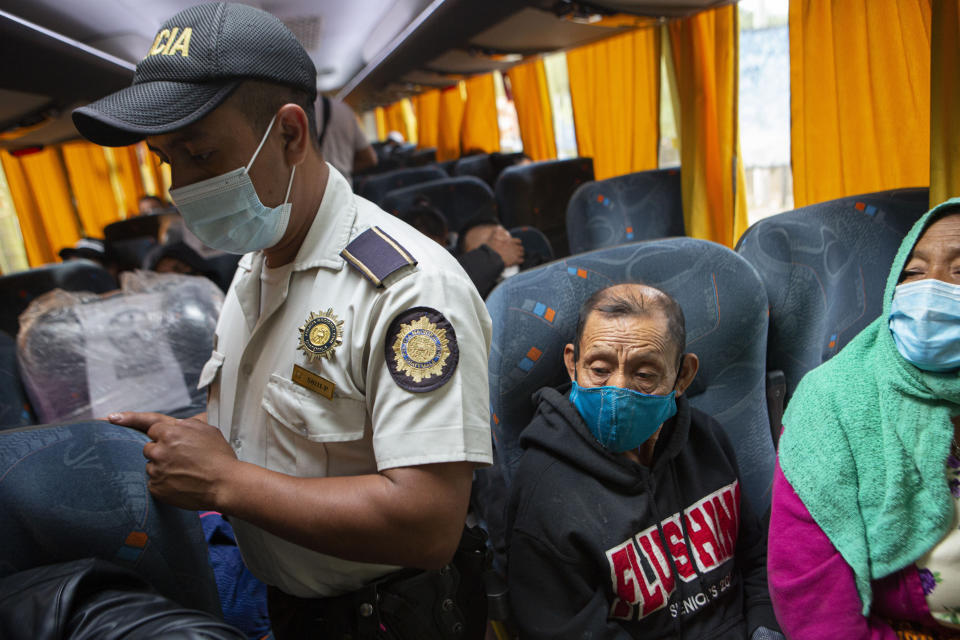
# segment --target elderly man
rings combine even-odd
[[[520,439],[525,451],[514,480],[508,511],[509,550],[507,571],[512,608],[523,638],[775,638],[780,637],[767,590],[765,570],[765,535],[760,523],[742,502],[735,456],[718,423],[690,406],[684,394],[698,372],[698,356],[685,352],[685,327],[681,308],[669,295],[649,286],[626,284],[603,289],[589,298],[580,310],[575,339],[565,347],[564,356],[571,383],[560,389],[544,388],[535,396],[539,411]]]
[[[319,150],[315,118],[316,70],[297,38],[274,16],[244,4],[216,3],[187,8],[164,23],[137,69],[132,86],[73,112],[78,131],[94,142],[115,147],[143,140],[172,169],[172,197],[190,230],[209,247],[244,255],[225,300],[211,356],[199,379],[209,390],[208,413],[195,419],[177,420],[157,414],[117,413],[110,421],[142,430],[153,440],[143,448],[153,495],[185,509],[214,509],[229,516],[246,564],[268,586],[270,613],[276,638],[372,638],[388,631],[401,638],[469,637],[470,615],[457,606],[457,597],[471,581],[450,564],[463,534],[474,466],[491,463],[486,365],[491,320],[469,279],[450,254],[399,220],[354,195],[345,179],[325,162]]]

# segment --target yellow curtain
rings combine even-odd
[[[396,131],[402,134],[406,142],[417,143],[417,128],[412,105],[408,99],[403,99],[390,105],[385,108],[385,117],[387,132]]]
[[[84,235],[95,237],[103,237],[103,227],[121,218],[119,208],[111,186],[109,165],[103,148],[85,141],[62,144],[64,162],[75,199],[77,211],[81,221]]]
[[[738,17],[736,5],[726,5],[669,24],[669,31],[680,106],[679,113],[682,177],[682,193],[687,236],[709,240],[732,247],[748,225],[742,163],[740,158],[737,122],[738,34]]]
[[[957,75],[960,63],[960,3],[956,0],[933,0],[931,77],[930,196],[931,206],[954,196],[960,195],[960,120],[956,117],[960,110],[960,79]]]
[[[113,148],[103,147],[104,152],[111,170],[111,178],[121,218],[138,215],[138,201],[145,193],[139,160],[135,146]]]
[[[567,64],[579,154],[594,159],[594,169],[597,180],[658,167],[660,35],[658,28],[645,28],[572,50],[567,53]]]
[[[507,72],[517,113],[524,152],[534,161],[554,160],[557,156],[551,104],[547,84],[546,73],[542,59],[538,59],[533,62],[515,66]]]
[[[499,128],[497,118],[497,111],[494,78],[492,74],[486,74],[479,76],[474,76],[465,81],[466,99],[460,135],[461,148],[465,154],[479,151],[489,153],[499,151]]]
[[[435,89],[416,96],[413,101],[417,124],[418,138],[418,146],[422,148],[437,147],[439,130],[440,96],[440,91]]]
[[[15,157],[4,151],[0,152],[0,157],[19,221],[29,263],[33,267],[58,260],[57,253],[64,247],[73,246],[81,236],[80,226],[72,205],[70,191],[59,148],[49,148],[26,156]]]
[[[377,139],[381,141],[385,140],[389,131],[387,127],[386,114],[384,107],[376,107],[374,111],[377,133]]]
[[[460,81],[457,85],[441,90],[439,101],[437,144],[437,160],[441,162],[457,159],[460,155],[460,135],[464,114],[466,100],[464,83]]]
[[[866,1],[790,0],[789,30],[791,73],[792,162],[795,206],[801,206],[849,195],[903,187],[930,185],[930,98],[931,0]],[[946,68],[947,74],[956,74],[956,66]]]

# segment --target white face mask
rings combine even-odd
[[[243,254],[272,247],[281,239],[288,226],[292,204],[288,202],[296,167],[292,168],[284,203],[277,207],[266,207],[260,200],[249,176],[249,170],[266,141],[276,118],[275,114],[247,166],[170,191],[170,195],[180,211],[187,227],[207,246],[230,253]]]

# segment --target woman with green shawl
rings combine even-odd
[[[827,639],[960,638],[960,525],[956,506],[960,495],[960,373],[960,198],[935,207],[916,223],[900,247],[888,277],[882,314],[837,355],[802,379],[785,415],[774,485],[769,538],[768,579],[775,612],[788,639]]]

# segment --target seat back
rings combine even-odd
[[[831,357],[881,313],[883,292],[890,267],[903,238],[916,220],[928,210],[928,188],[898,190],[848,197],[817,204],[769,217],[754,224],[741,237],[736,250],[756,268],[767,292],[770,308],[767,366],[769,370],[782,370],[786,376],[787,398],[792,394],[803,375]]]
[[[89,291],[95,293],[103,293],[117,288],[116,279],[106,270],[93,262],[84,260],[71,260],[61,264],[52,264],[28,270],[0,276],[0,330],[12,336],[16,335],[19,329],[19,315],[23,312],[33,299],[56,288],[72,291]]]
[[[721,245],[689,238],[673,238],[605,249],[574,256],[513,276],[496,288],[486,300],[493,324],[493,339],[489,361],[489,382],[497,468],[507,488],[520,457],[519,436],[535,413],[531,395],[543,386],[556,386],[568,380],[563,361],[563,347],[573,340],[580,305],[594,292],[611,284],[642,281],[673,295],[684,311],[687,334],[687,350],[700,356],[700,370],[687,392],[691,404],[718,419],[736,449],[744,494],[760,514],[767,512],[775,456],[765,403],[766,295],[755,271],[745,260]]]
[[[177,508],[155,500],[149,492],[142,449],[149,438],[138,431],[97,421],[14,429],[0,432],[0,577],[41,566],[96,556],[133,570],[164,595],[185,606],[221,615],[214,577],[207,556],[207,547],[197,513]]]
[[[437,149],[434,147],[429,147],[416,150],[409,156],[408,165],[412,167],[418,167],[432,164],[436,162],[436,157]]]
[[[573,195],[566,210],[566,226],[571,254],[638,241],[685,235],[681,193],[680,169],[664,169],[634,173],[581,185]]]
[[[524,249],[524,265],[536,266],[554,260],[554,254],[548,238],[538,229],[528,226],[522,226],[509,229],[511,236],[520,239]]]
[[[546,235],[558,256],[565,255],[568,247],[565,219],[567,206],[572,195],[578,187],[594,178],[592,158],[576,158],[567,160],[540,162],[506,168],[496,181],[495,193],[500,217],[506,228],[527,225],[537,227]]]
[[[0,430],[30,425],[36,422],[23,388],[16,357],[16,348],[14,340],[7,334],[0,332]]]
[[[384,197],[391,191],[423,182],[442,179],[448,177],[440,168],[433,166],[397,169],[384,173],[371,176],[365,180],[358,190],[359,195],[375,203],[380,204]]]
[[[413,206],[418,198],[424,197],[445,216],[450,231],[456,232],[468,221],[479,215],[496,216],[496,202],[492,190],[483,181],[471,176],[462,176],[424,182],[392,191],[385,195],[381,203],[383,209],[397,216]]]
[[[457,176],[470,176],[475,177],[483,181],[492,188],[495,184],[496,176],[489,154],[474,154],[476,155],[465,156],[458,159],[453,166],[452,175]]]

